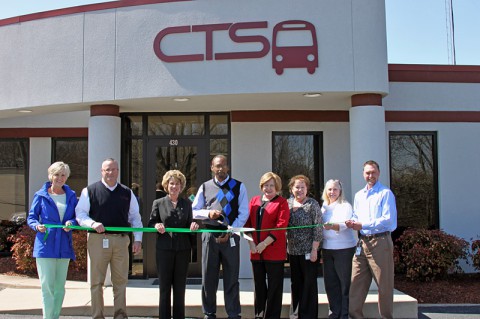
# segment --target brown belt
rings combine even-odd
[[[374,238],[376,238],[388,236],[390,235],[390,231],[385,231],[387,232],[383,232],[369,235],[364,235],[360,234],[360,237],[361,239],[370,240]]]

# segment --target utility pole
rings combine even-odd
[[[448,60],[449,64],[457,65],[456,64],[455,39],[455,28],[454,19],[453,0],[445,0],[445,10],[446,24],[447,44]]]

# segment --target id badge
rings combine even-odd
[[[233,236],[231,237],[230,238],[230,245],[231,247],[235,247],[236,245],[235,241]]]
[[[307,253],[306,255],[305,253],[305,260],[310,260],[311,258],[311,253]]]
[[[357,246],[356,249],[355,255],[358,256],[361,254],[362,247],[361,246]]]
[[[108,238],[104,238],[103,241],[103,248],[105,249],[109,248],[109,240]]]

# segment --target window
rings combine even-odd
[[[153,115],[148,117],[148,136],[196,136],[205,134],[205,130],[204,115]]]
[[[0,220],[4,220],[17,221],[26,219],[27,205],[27,193],[28,177],[27,172],[29,153],[29,146],[28,139],[0,139]]]
[[[67,185],[76,192],[76,195],[79,196],[83,188],[87,186],[88,182],[88,142],[87,138],[53,138],[52,152],[53,150],[52,162],[62,161],[69,165],[71,172],[70,176],[67,181]]]
[[[321,132],[273,132],[273,157],[272,170],[280,176],[282,180],[282,195],[287,198],[289,195],[288,183],[291,177],[300,174],[306,175],[310,180],[311,183],[308,195],[320,202],[323,185],[323,137]]]
[[[438,229],[439,225],[437,167],[436,136],[435,132],[391,132],[389,137],[390,143],[390,170],[391,188],[396,197],[396,201],[398,214],[398,226],[400,230],[407,227]]]

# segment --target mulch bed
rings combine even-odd
[[[472,274],[453,274],[448,276],[448,278],[431,282],[414,282],[402,275],[395,275],[395,288],[417,299],[420,304],[480,304],[480,273],[474,273]]]
[[[16,269],[16,265],[14,259],[10,257],[0,257],[0,274],[12,276],[26,276],[38,278],[37,274],[22,274]],[[69,268],[69,271],[67,275],[67,280],[82,281],[87,281],[87,273],[82,273],[71,271],[73,269]]]

